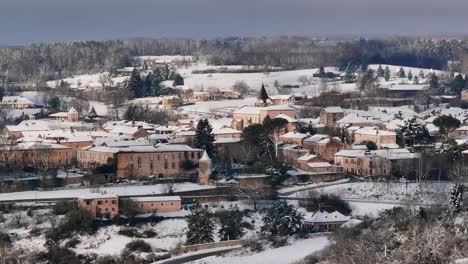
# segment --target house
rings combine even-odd
[[[27,142],[11,145],[0,145],[0,163],[5,163],[11,166],[15,166],[21,168],[29,167],[38,168],[58,168],[72,164],[71,163],[73,151],[70,147],[63,146],[58,144],[48,143]]]
[[[297,116],[295,110],[287,105],[270,105],[272,106],[260,107],[250,107],[246,106],[239,109],[233,112],[232,128],[239,130],[242,130],[246,127],[253,124],[262,124],[264,120],[267,116],[270,118],[274,118],[279,115],[283,114],[293,119]]]
[[[327,135],[323,134],[316,134],[304,140],[304,147],[308,149],[313,153],[317,155],[321,158],[327,161],[334,161],[334,154],[344,148],[345,144],[339,138],[335,137],[331,137]]]
[[[336,211],[329,213],[325,211],[317,211],[311,215],[304,217],[303,223],[305,228],[311,231],[322,232],[329,232],[335,230],[343,224],[351,220],[350,217],[344,215]]]
[[[35,106],[34,102],[33,102],[27,98],[20,96],[4,96],[0,104],[1,106],[6,108],[23,109],[32,108]]]
[[[303,156],[309,153],[309,150],[305,149],[301,146],[296,144],[282,143],[278,145],[277,150],[277,157],[278,161],[289,165],[296,166],[297,166],[297,162],[298,158]]]
[[[181,196],[156,196],[154,197],[137,197],[131,198],[131,200],[135,206],[137,211],[144,213],[159,213],[176,212],[180,211],[182,207],[181,200]]]
[[[119,214],[119,200],[117,196],[113,194],[101,193],[91,193],[87,194],[83,194],[77,198],[78,206],[83,209],[90,213],[94,218],[98,217],[113,218]]]
[[[468,90],[463,90],[461,93],[461,100],[466,102],[467,100],[468,102]]]
[[[78,122],[79,120],[79,116],[77,111],[73,107],[67,112],[60,112],[52,114],[48,116],[49,118],[63,122]]]
[[[397,145],[396,142],[396,132],[381,130],[379,128],[371,127],[365,127],[354,131],[354,143],[357,144],[367,141],[371,141],[375,143],[379,149],[385,148],[385,146],[390,145]]]
[[[336,166],[341,166],[344,172],[361,176],[388,176],[395,170],[414,170],[413,165],[419,157],[419,153],[412,153],[406,149],[386,149],[371,151],[357,149],[359,150],[342,150],[336,153],[334,161]]]
[[[290,104],[294,104],[295,99],[293,95],[273,95],[269,97],[273,105]]]
[[[114,147],[100,146],[83,148],[78,150],[77,159],[79,164],[84,167],[90,168],[105,165],[111,165],[111,162],[114,162],[117,177],[124,178],[136,178],[147,177],[153,175],[160,177],[168,177],[180,175],[184,173],[184,169],[183,162],[188,161],[197,164],[202,154],[202,150],[192,148],[186,145],[180,145],[158,144],[156,145],[131,146],[123,147]]]
[[[285,134],[284,134],[279,137],[280,141],[285,143],[296,144],[302,146],[305,139],[311,135],[301,133],[289,132]]]
[[[320,123],[325,125],[326,126],[333,127],[337,125],[337,121],[338,121],[344,117],[344,110],[340,107],[326,107],[321,110],[320,115]]]

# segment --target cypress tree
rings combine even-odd
[[[409,70],[407,78],[409,79],[407,80],[412,80],[413,78],[413,76],[411,70]]]
[[[262,100],[264,104],[265,103],[266,105],[268,98],[269,100],[269,97],[267,93],[263,83],[262,84],[262,85],[259,95],[258,99]]]
[[[184,81],[183,77],[179,74],[175,74],[173,85],[173,87],[180,86],[180,85],[184,85]]]
[[[213,149],[214,151],[213,143],[215,140],[214,134],[212,132],[212,128],[208,120],[207,119],[203,119],[198,122],[196,130],[195,138],[194,143],[195,147],[206,150],[209,156],[213,158]]]

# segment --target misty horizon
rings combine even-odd
[[[324,1],[320,0],[311,1],[299,0],[286,1],[274,0],[268,1],[264,0],[250,1],[242,0],[234,2],[208,0],[190,1],[185,0],[161,1],[152,1],[138,0],[134,1],[112,0],[93,1],[89,0],[74,2],[51,0],[36,1],[28,0],[15,1],[7,0],[0,0],[0,45],[18,45],[31,43],[91,40],[127,39],[136,38],[182,38],[205,39],[221,38],[233,36],[247,37],[266,36],[295,36],[339,38],[347,37],[430,36],[465,36],[468,18],[465,14],[468,9],[468,3],[455,0],[450,0],[443,2],[431,0],[421,1],[417,0],[409,2],[398,0],[390,3],[367,0],[356,0],[343,3],[337,0]]]

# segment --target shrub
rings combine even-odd
[[[118,232],[119,235],[121,235],[129,237],[136,237],[137,235],[137,230],[133,228],[121,228]]]
[[[41,235],[42,231],[40,228],[34,227],[36,228],[32,228],[29,233],[31,237],[32,236],[33,237],[37,237]]]
[[[351,209],[350,205],[348,203],[337,196],[333,195],[325,194],[323,194],[318,197],[309,197],[309,200],[305,202],[305,208],[309,211],[317,211],[319,210],[321,205],[325,206],[330,207],[339,212],[346,215],[350,214],[352,210]]]
[[[131,252],[135,251],[140,252],[150,252],[152,251],[152,247],[146,242],[142,240],[134,240],[126,244],[126,250],[130,251]]]
[[[82,242],[77,238],[73,238],[69,240],[65,245],[66,248],[75,248],[76,246],[77,245]]]
[[[57,202],[53,207],[53,213],[56,215],[64,215],[76,208],[76,206],[74,202],[62,201],[61,202]]]
[[[156,232],[150,229],[146,229],[148,230],[143,231],[143,237],[146,238],[154,238],[157,234]]]
[[[80,264],[81,262],[74,252],[66,248],[64,248],[56,246],[52,246],[48,248],[47,252],[43,252],[38,254],[38,260],[42,262],[58,264]]]

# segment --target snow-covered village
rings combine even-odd
[[[331,1],[315,6],[295,0],[288,4],[272,0],[270,14],[261,16],[268,21],[273,19],[277,7],[284,11],[284,25],[278,28],[251,19],[251,11],[240,14],[247,22],[240,25],[213,17],[226,32],[217,31],[200,20],[206,10],[191,6],[200,14],[174,17],[163,26],[144,9],[135,34],[127,34],[127,27],[136,24],[127,16],[119,18],[129,24],[111,31],[101,29],[107,19],[91,20],[77,10],[92,6],[110,20],[128,8],[128,3],[114,6],[101,6],[101,1],[76,5],[76,15],[66,11],[68,22],[62,26],[37,20],[17,22],[18,31],[13,34],[0,28],[0,108],[0,264],[82,264],[180,264],[235,264],[262,263],[281,264],[468,263],[468,209],[464,194],[468,187],[468,70],[468,39],[461,34],[446,36],[434,35],[445,31],[433,29],[400,36],[400,26],[392,22],[389,38],[351,30],[351,25],[339,25],[352,31],[320,32],[289,30],[288,23],[316,8],[330,15],[337,14]],[[200,27],[183,38],[169,33],[171,26],[180,30],[189,24],[188,17]],[[0,8],[0,25],[5,14],[14,14],[21,2]],[[148,9],[161,7],[171,11],[173,3],[148,3]],[[393,20],[407,16],[392,6]],[[93,25],[96,35],[89,28],[78,30],[84,20]],[[423,14],[436,6],[417,7]],[[468,5],[455,2],[459,10],[468,10]],[[37,29],[43,36],[23,34]],[[77,32],[62,32],[68,24]],[[68,3],[55,3],[58,12]],[[236,10],[246,3],[228,4]],[[369,33],[375,26],[373,22],[365,27]],[[211,30],[206,36],[202,24]],[[214,11],[223,6],[209,6]],[[256,32],[264,29],[268,36]]]

